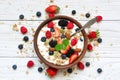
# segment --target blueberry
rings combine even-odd
[[[62,28],[64,31],[65,27],[66,26],[61,26],[61,30]]]
[[[62,33],[61,38],[64,38],[67,37],[63,34]]]
[[[50,50],[49,55],[53,55],[54,53],[55,52],[51,51]]]
[[[24,19],[24,15],[22,13],[20,16],[19,14],[19,19]]]
[[[41,16],[41,12],[37,11],[39,12],[36,12],[36,16],[39,17]]]
[[[59,19],[58,25],[64,27],[62,26],[67,26],[68,22],[67,20],[61,19],[60,21]]]
[[[72,68],[71,68],[67,69],[68,74],[69,73],[72,73],[73,72]]]
[[[41,41],[44,42],[46,41],[46,37],[41,37]]]
[[[80,28],[76,28],[75,31],[78,32],[76,31],[80,30]]]
[[[98,38],[97,41],[98,43],[102,43],[102,38]]]
[[[14,64],[12,67],[15,71],[17,69],[17,65]]]
[[[40,66],[38,69],[38,72],[42,72],[43,70],[42,66],[41,68]]]
[[[50,28],[50,31],[53,32],[55,31],[54,28]]]
[[[82,37],[81,39],[80,37],[80,41],[83,41]]]
[[[72,10],[72,15],[75,15],[76,14],[76,10]]]
[[[101,73],[102,71],[101,67],[100,69],[99,67],[97,70],[98,73]]]
[[[51,40],[49,43],[50,47],[55,47],[57,45],[57,41],[55,40]]]
[[[74,52],[75,51],[71,48],[67,51],[69,52],[65,55],[68,57],[70,57]]]
[[[86,18],[88,18],[90,17],[90,13],[86,13],[85,17],[86,15]]]
[[[64,54],[61,55],[62,59],[66,59],[66,55]]]
[[[18,47],[19,49],[23,49],[23,44],[19,44]]]
[[[28,36],[24,36],[23,40],[26,42],[29,40]]]
[[[90,66],[90,62],[86,62],[85,66],[86,64],[86,67],[88,67]]]

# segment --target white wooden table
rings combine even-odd
[[[0,0],[0,80],[119,80],[120,76],[120,0],[55,0],[51,3],[50,0]],[[56,5],[60,6],[61,10],[59,14],[66,15],[73,17],[81,22],[82,26],[83,25],[90,19],[87,19],[80,15],[89,12],[91,13],[91,18],[97,15],[102,15],[104,19],[102,23],[93,25],[92,29],[94,30],[99,29],[101,33],[101,36],[103,40],[103,43],[98,46],[100,47],[96,47],[94,51],[90,53],[87,52],[83,60],[81,61],[84,63],[88,60],[91,64],[91,66],[83,71],[78,70],[78,69],[74,70],[72,74],[68,74],[64,77],[63,72],[59,72],[58,75],[53,78],[49,78],[49,77],[45,75],[45,70],[41,73],[40,74],[37,70],[39,66],[40,66],[44,67],[45,65],[44,64],[40,64],[39,60],[34,51],[32,40],[33,40],[33,36],[32,38],[33,33],[31,30],[31,28],[35,28],[36,29],[41,22],[46,19],[46,14],[44,10],[49,4],[56,4]],[[28,27],[27,28],[32,32],[30,32],[27,34],[30,38],[30,42],[26,43],[22,41],[23,36],[20,32],[20,31],[17,32],[12,30],[13,24],[17,24],[18,28],[23,25]],[[35,62],[35,66],[31,69],[26,68],[26,64],[28,60],[32,60]],[[20,53],[18,46],[20,43],[24,43],[25,45],[25,49],[29,50],[24,52],[26,53]],[[37,11],[41,11],[43,15],[39,18],[35,16],[35,15]],[[25,18],[25,20],[23,21],[19,21],[19,16],[20,14],[24,14]],[[103,72],[99,75],[96,71],[99,67],[103,69]],[[77,12],[78,13],[74,16],[71,15],[71,12],[74,8]],[[17,65],[17,70],[13,70],[12,67],[13,63]]]

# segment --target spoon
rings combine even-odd
[[[71,37],[82,31],[83,29],[91,27],[91,25],[93,25],[96,21],[97,23],[97,18],[96,17],[90,20],[81,28],[70,36]]]

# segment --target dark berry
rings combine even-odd
[[[88,67],[90,66],[90,62],[86,62],[85,66],[86,64],[86,67]]]
[[[63,34],[62,33],[61,38],[64,38],[67,37]]]
[[[42,72],[43,70],[42,66],[41,68],[40,66],[38,69],[38,72]]]
[[[68,74],[69,73],[72,73],[73,72],[72,68],[71,68],[67,69]]]
[[[23,40],[26,42],[29,40],[28,36],[24,36]]]
[[[19,49],[23,49],[23,44],[19,44],[18,47]]]
[[[98,73],[101,73],[102,71],[101,67],[100,69],[99,67],[97,70]]]
[[[14,64],[12,67],[15,71],[17,69],[17,65]]]
[[[65,55],[68,57],[70,57],[74,52],[75,51],[71,48],[67,51],[69,52]]]
[[[76,32],[80,30],[80,28],[76,28],[75,30]]]
[[[90,13],[86,13],[85,17],[86,15],[86,18],[88,18],[90,17]]]
[[[80,37],[80,41],[83,41],[82,37],[81,39]]]
[[[76,14],[76,10],[72,10],[72,15],[75,15]]]
[[[22,13],[20,16],[19,14],[19,19],[24,19],[24,15]]]
[[[46,41],[46,37],[41,37],[41,41],[44,42]]]
[[[61,55],[62,59],[66,59],[67,56],[64,54]]]
[[[97,39],[98,43],[102,43],[102,38],[99,38]]]
[[[57,43],[57,41],[55,40],[51,40],[49,43],[50,47],[55,47]]]
[[[54,28],[50,28],[50,31],[53,32],[55,31]]]
[[[50,50],[49,55],[53,55],[54,53],[55,52],[51,51]]]
[[[65,27],[66,26],[61,26],[61,30],[62,28],[64,31]]]
[[[67,20],[61,19],[63,20],[59,20],[58,25],[64,27],[62,26],[67,26],[68,22]]]
[[[36,16],[39,17],[41,16],[41,12],[37,11],[39,12],[36,12]]]

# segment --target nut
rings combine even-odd
[[[55,51],[55,48],[49,48],[49,51]]]
[[[79,48],[74,49],[75,52],[81,52],[81,49]]]
[[[70,39],[70,33],[68,32],[66,32],[65,35],[67,39]]]

